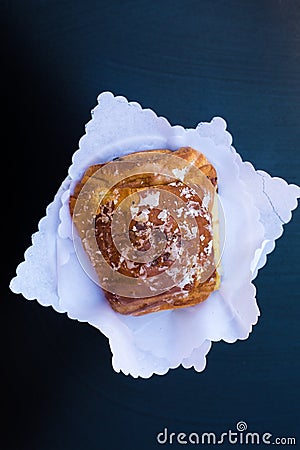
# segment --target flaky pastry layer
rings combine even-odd
[[[129,220],[129,237],[134,247],[141,251],[147,251],[151,246],[149,236],[155,229],[165,234],[167,244],[163,252],[151,261],[136,263],[120,254],[114,243],[111,233],[112,218],[119,205],[130,196],[135,195],[138,200],[142,198],[146,189],[159,190],[169,195],[177,196],[184,202],[197,223],[199,242],[199,248],[194,258],[190,273],[177,285],[163,292],[142,298],[135,298],[114,293],[108,288],[102,284],[102,288],[107,300],[116,312],[127,315],[141,315],[154,312],[193,306],[205,300],[215,290],[219,288],[220,279],[217,269],[219,252],[218,243],[218,226],[216,200],[217,182],[217,172],[202,153],[190,147],[182,147],[175,151],[161,149],[137,152],[118,158],[118,161],[134,164],[137,155],[168,155],[172,154],[182,159],[186,168],[192,166],[199,170],[199,185],[203,180],[203,175],[209,180],[211,188],[211,196],[209,200],[185,184],[184,180],[174,179],[160,173],[143,173],[123,179],[108,192],[96,208],[93,229],[99,250],[107,262],[122,275],[133,278],[146,277],[150,279],[167,270],[171,272],[183,240],[188,238],[171,215],[154,206],[145,206],[145,211]],[[100,279],[102,274],[88,245],[85,245],[87,231],[80,226],[87,218],[83,207],[74,218],[74,212],[79,197],[83,192],[85,185],[89,182],[89,193],[96,204],[101,192],[101,168],[107,165],[108,175],[110,168],[109,163],[91,165],[76,186],[69,204],[71,214],[86,251]]]

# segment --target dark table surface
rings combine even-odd
[[[163,376],[153,376],[150,380],[135,379],[114,372],[111,365],[111,355],[107,339],[97,330],[10,292],[8,285],[38,223],[65,176],[99,93],[108,90],[153,109],[172,123],[190,127],[219,115],[225,118],[236,150],[257,168],[299,185],[300,98],[300,3],[292,0],[212,1],[191,0],[137,1],[12,0],[1,2],[1,29],[4,54],[2,92],[6,125],[2,132],[2,154],[8,153],[9,162],[3,163],[2,199],[4,203],[2,256],[1,319],[2,342],[1,359],[1,410],[5,412],[0,439],[4,450],[60,450],[151,449],[163,447],[156,442],[156,435],[166,427],[172,432],[224,432],[235,429],[237,421],[245,420],[249,431],[261,433],[268,432],[274,437],[297,437],[299,446],[299,368],[299,210],[295,212],[276,248],[255,281],[261,316],[249,339],[234,344],[216,343],[209,354],[207,369],[202,373],[179,368]],[[4,253],[4,245],[7,240],[9,251]]]

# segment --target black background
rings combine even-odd
[[[299,211],[295,212],[275,250],[255,281],[261,316],[249,339],[234,344],[216,343],[209,354],[207,369],[202,373],[178,368],[163,376],[153,376],[150,380],[135,379],[113,372],[108,340],[91,326],[77,322],[10,292],[8,285],[38,223],[65,176],[99,93],[108,90],[153,109],[157,114],[167,117],[171,123],[192,127],[215,116],[224,117],[233,136],[233,144],[245,160],[250,160],[256,168],[299,184],[300,100],[300,2],[290,0],[280,1],[196,0],[138,1],[12,0],[1,2],[1,41],[3,49],[1,94],[3,98],[5,124],[2,130],[2,243],[1,330],[3,334],[1,356],[1,409],[4,413],[0,438],[5,450],[58,450],[151,449],[163,447],[156,443],[156,434],[165,427],[174,432],[224,432],[234,428],[239,419],[247,422],[249,431],[269,432],[276,436],[296,436],[300,442],[299,428]],[[8,154],[8,161],[3,161],[4,154]],[[3,249],[8,242],[8,253]]]

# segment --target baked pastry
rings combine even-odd
[[[217,174],[215,169],[202,153],[190,147],[182,147],[175,151],[166,149],[148,150],[132,153],[116,159],[116,163],[93,164],[86,170],[70,198],[70,212],[77,232],[96,274],[108,302],[115,311],[122,314],[136,316],[159,311],[193,306],[205,300],[215,290],[219,289],[220,277],[217,270],[219,255],[217,204],[216,200],[217,184]],[[174,280],[169,287],[160,282],[165,272],[169,276],[163,280]],[[159,196],[166,199],[162,207],[157,200]],[[147,289],[141,285],[141,281],[149,283]],[[127,169],[120,175],[118,167]],[[111,274],[120,277],[116,282]],[[194,174],[189,177],[185,177],[189,171]],[[110,272],[104,272],[108,266]],[[172,204],[169,210],[166,205]],[[152,170],[152,166],[160,169]],[[151,239],[156,234],[156,239]]]

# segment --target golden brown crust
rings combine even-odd
[[[115,246],[111,234],[111,218],[120,202],[133,193],[138,193],[146,187],[162,190],[180,197],[188,207],[191,203],[198,212],[195,217],[201,240],[197,260],[198,268],[187,282],[155,295],[143,298],[134,298],[111,293],[102,286],[106,298],[114,310],[122,314],[141,315],[153,312],[186,307],[195,305],[203,301],[219,286],[219,276],[215,267],[212,230],[212,208],[203,212],[202,203],[203,199],[190,188],[186,196],[187,188],[183,182],[171,180],[166,176],[150,173],[143,174],[122,180],[105,196],[98,208],[95,220],[95,233],[98,247],[106,261],[120,273],[128,277],[138,278],[140,276],[152,277],[171,267],[174,262],[174,247],[180,247],[181,235],[176,222],[171,215],[163,220],[158,217],[161,210],[154,207],[148,211],[147,222],[148,226],[136,218],[130,221],[129,233],[132,244],[140,251],[148,250],[149,242],[149,230],[160,229],[167,237],[167,245],[163,253],[157,258],[150,262],[129,264],[127,260],[122,257]],[[203,154],[190,147],[182,147],[172,154],[184,160],[188,166],[192,165],[201,171],[210,181],[213,186],[217,186],[217,176],[216,171]],[[80,182],[77,183],[69,204],[72,217],[79,194],[89,179],[96,187],[100,180],[96,171],[106,164],[96,164],[89,167],[85,172]],[[172,153],[169,149],[157,149],[143,152],[136,152],[122,157],[117,160],[134,163],[136,156],[142,153],[155,155]],[[203,276],[198,275],[209,266],[210,275],[203,282]],[[119,201],[114,201],[117,197]]]

